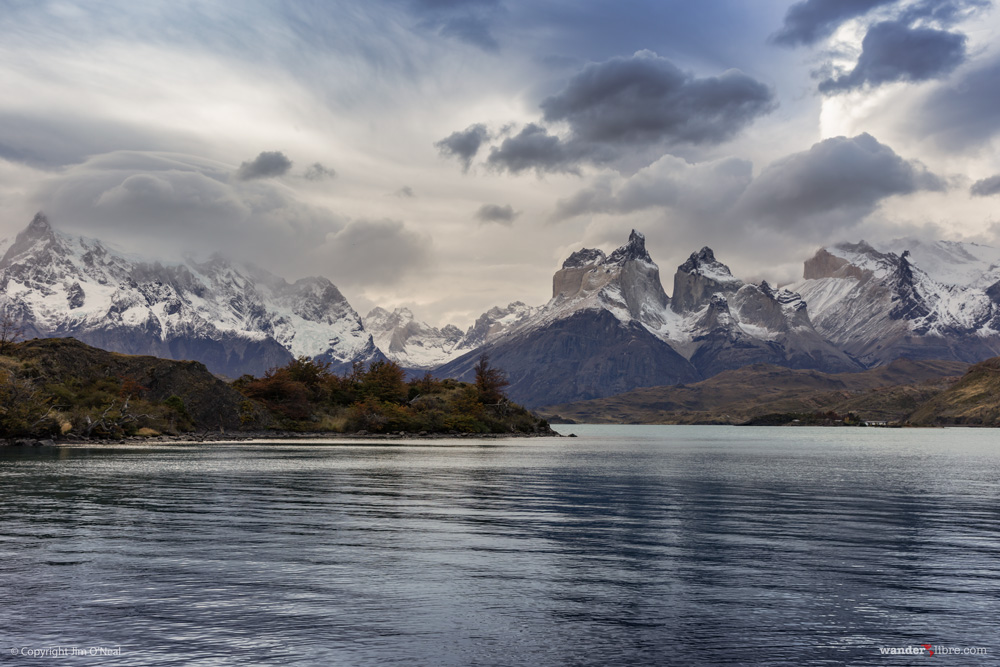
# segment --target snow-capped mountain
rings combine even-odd
[[[55,232],[44,215],[39,213],[21,233],[0,245],[0,308],[25,322],[29,334],[42,337],[72,336],[93,345],[118,352],[202,361],[211,371],[234,377],[244,373],[258,374],[301,355],[340,365],[381,356],[361,320],[336,287],[325,278],[307,278],[291,283],[258,268],[237,265],[216,254],[204,263],[189,259],[177,264],[160,264],[113,250],[99,241]]]
[[[901,238],[877,245],[881,251],[898,255],[908,252],[911,263],[917,266],[934,281],[946,285],[987,288],[1000,280],[1000,249],[975,243],[948,241],[935,241],[931,242],[913,238]]]
[[[410,369],[433,369],[437,375],[471,379],[475,362],[484,351],[511,378],[510,397],[531,406],[606,396],[644,386],[685,383],[758,362],[841,373],[882,364],[903,357],[974,362],[1000,354],[1000,250],[976,244],[901,239],[876,247],[864,242],[824,247],[805,263],[803,280],[783,289],[740,281],[707,247],[693,254],[673,273],[673,295],[668,297],[641,233],[633,231],[626,243],[611,253],[585,248],[571,254],[554,274],[552,299],[537,308],[518,302],[488,310],[464,332],[453,324],[439,329],[420,322],[408,309],[373,309],[363,321],[333,284],[320,276],[289,282],[258,268],[236,264],[216,254],[206,261],[155,262],[118,251],[97,240],[60,234],[41,213],[17,237],[0,242],[0,310],[25,323],[29,336],[72,336],[93,345],[120,352],[203,361],[212,371],[234,377],[248,372],[258,375],[299,355],[330,361],[336,368],[387,357]]]
[[[391,312],[379,306],[373,309],[362,319],[366,330],[371,334],[376,345],[385,355],[405,368],[430,370],[496,339],[511,327],[529,317],[535,310],[520,302],[514,302],[505,307],[495,307],[480,316],[464,334],[456,325],[446,325],[440,329],[416,320],[408,308],[398,308]]]
[[[887,363],[901,356],[918,359],[946,359],[973,362],[1000,354],[1000,252],[987,246],[950,242],[928,243],[904,238],[877,248],[863,241],[856,244],[844,243],[821,249],[805,264],[804,279],[791,286],[807,300],[817,330],[835,344],[869,366]]]
[[[376,306],[363,319],[364,327],[371,334],[376,345],[388,357],[405,368],[418,369],[432,369],[442,364],[453,356],[453,352],[463,336],[462,331],[451,324],[439,329],[415,320],[412,312],[405,308],[398,308],[391,312]]]
[[[461,357],[439,369],[440,374],[467,377],[480,353],[485,350],[498,366],[506,369],[512,381],[510,392],[514,399],[531,405],[605,396],[637,387],[694,381],[727,369],[765,361],[791,367],[841,371],[860,370],[859,364],[827,341],[812,327],[805,303],[797,293],[774,289],[766,283],[747,284],[736,278],[708,247],[694,254],[676,270],[672,299],[663,291],[658,267],[646,251],[644,236],[633,230],[627,243],[608,255],[597,249],[582,249],[570,255],[553,277],[553,298],[530,316],[502,333],[481,349]]]

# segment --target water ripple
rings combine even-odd
[[[395,445],[305,446],[274,444],[0,450],[0,624],[13,647],[122,646],[121,665],[282,663],[305,664],[596,664],[886,664],[877,647],[928,643],[989,648],[984,664],[997,655],[995,618],[1000,617],[1000,458],[990,431],[913,431],[667,427],[573,427],[582,437],[431,446],[418,442]]]

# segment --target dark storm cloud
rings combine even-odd
[[[316,162],[308,167],[304,174],[304,176],[307,180],[316,181],[335,177],[336,173],[333,168],[329,168],[318,162]]]
[[[1000,133],[1000,75],[1000,59],[996,59],[976,69],[963,72],[961,76],[932,92],[914,114],[913,130],[946,150],[959,151],[982,147],[992,137]]]
[[[995,175],[975,182],[970,189],[970,195],[980,197],[996,195],[1000,194],[1000,175]]]
[[[793,5],[787,10],[782,28],[770,38],[774,43],[785,46],[810,45],[829,36],[844,22],[863,15],[875,8],[895,4],[898,0],[804,0]]]
[[[637,151],[652,155],[642,166],[649,164],[672,147],[715,145],[732,138],[755,119],[772,111],[776,106],[774,91],[740,71],[730,70],[716,77],[697,78],[682,71],[671,62],[646,50],[629,57],[619,57],[589,65],[573,76],[564,88],[541,103],[544,120],[549,123],[565,123],[570,131],[564,140],[539,124],[529,123],[517,135],[505,138],[498,148],[493,146],[487,164],[515,173],[533,168],[541,172],[577,172],[581,161],[603,164],[636,157]]]
[[[556,136],[551,134],[543,127],[530,123],[514,136],[505,138],[499,147],[493,147],[487,160],[487,165],[500,171],[505,170],[515,173],[534,168],[539,171],[556,172],[579,173],[576,162],[584,155],[576,151],[578,146],[568,146]]]
[[[850,90],[866,84],[874,86],[896,81],[922,81],[940,77],[951,72],[966,59],[966,37],[962,34],[928,28],[912,28],[900,21],[885,21],[872,26],[863,39],[862,52],[854,69],[841,77],[827,79],[819,84],[819,91],[829,94]]]
[[[511,226],[520,213],[515,211],[511,205],[483,204],[474,215],[481,223],[494,223],[507,226]]]
[[[235,174],[239,180],[248,180],[266,178],[272,178],[284,175],[292,168],[292,161],[280,151],[264,151],[251,161],[243,162]]]
[[[775,107],[773,90],[736,69],[730,70],[717,77],[698,78],[683,72],[671,62],[651,52],[644,51],[627,58],[619,57],[587,66],[569,81],[563,90],[543,101],[541,105],[546,122],[566,121],[570,126],[575,140],[590,144],[636,144],[666,140],[670,144],[716,144],[732,137],[758,116],[768,113]]]
[[[477,154],[483,143],[489,139],[489,132],[484,124],[474,124],[461,131],[457,131],[434,144],[442,156],[457,158],[463,166],[463,171],[468,171],[472,161]]]
[[[902,158],[887,146],[866,133],[852,138],[836,137],[819,142],[806,151],[790,155],[771,164],[755,179],[738,203],[737,211],[769,228],[796,232],[829,233],[834,227],[852,227],[873,211],[883,199],[895,195],[909,194],[921,190],[944,190],[943,180],[931,173],[919,162]]]

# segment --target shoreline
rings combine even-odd
[[[547,433],[445,433],[412,432],[376,433],[359,432],[355,433],[328,432],[258,431],[213,432],[204,434],[166,435],[144,437],[134,436],[117,439],[87,439],[80,437],[40,439],[32,438],[21,438],[8,441],[0,441],[0,447],[102,446],[146,444],[184,444],[262,442],[276,441],[285,442],[329,440],[338,441],[451,440],[477,440],[520,439],[550,437],[569,437],[552,430]]]

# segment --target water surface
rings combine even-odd
[[[329,445],[273,443],[0,450],[0,628],[0,653],[23,647],[121,647],[121,657],[58,659],[138,665],[285,663],[309,664],[582,665],[629,664],[915,664],[916,658],[879,655],[879,648],[926,644],[988,648],[988,656],[952,658],[952,664],[997,664],[1000,609],[1000,440],[994,430],[571,426],[580,437],[486,441],[369,441]]]

